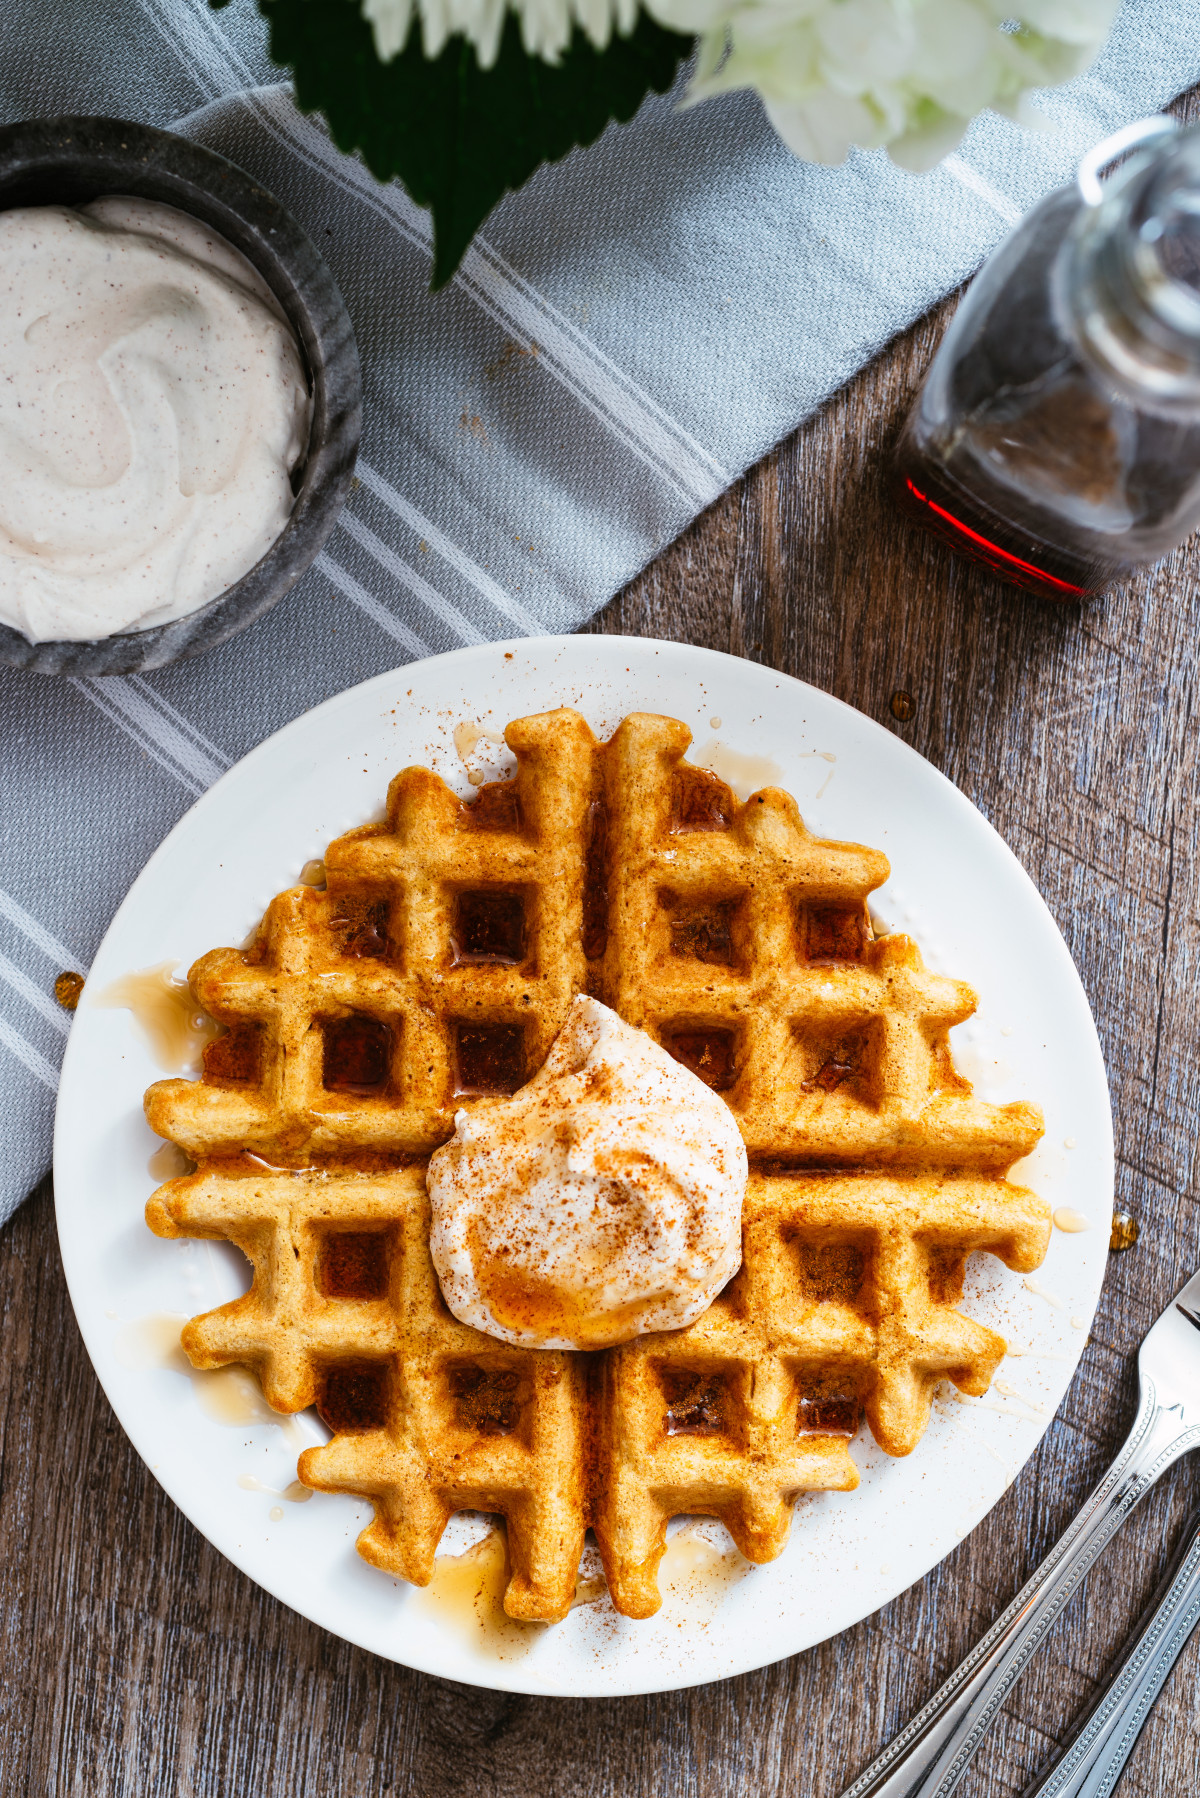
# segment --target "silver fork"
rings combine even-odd
[[[946,1798],[955,1789],[1016,1681],[1107,1543],[1159,1476],[1189,1449],[1200,1445],[1200,1276],[1196,1274],[1154,1324],[1138,1350],[1139,1402],[1132,1429],[1115,1461],[1053,1550],[969,1656],[883,1753],[844,1793],[842,1798]]]

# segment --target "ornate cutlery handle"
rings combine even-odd
[[[963,1663],[875,1762],[845,1792],[842,1798],[949,1798],[1020,1674],[1104,1547],[1160,1474],[1190,1447],[1200,1444],[1200,1429],[1185,1422],[1181,1407],[1162,1408],[1151,1381],[1144,1378],[1137,1415],[1130,1433],[1116,1460],[1041,1566]]]
[[[1152,1707],[1178,1657],[1200,1619],[1200,1525],[1194,1522],[1157,1596],[1161,1600],[1109,1686],[1061,1757],[1026,1790],[1025,1798],[1110,1798]]]

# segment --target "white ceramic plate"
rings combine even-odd
[[[1089,1008],[1063,939],[1024,870],[979,813],[940,774],[893,735],[828,695],[749,662],[670,643],[588,635],[471,648],[389,672],[329,701],[265,742],[222,778],[175,828],[133,886],[100,948],[69,1039],[58,1111],[54,1177],[63,1257],[80,1328],[103,1386],[128,1435],[167,1491],[209,1540],[261,1585],[308,1618],[379,1655],[455,1680],[539,1694],[604,1695],[667,1689],[734,1675],[804,1649],[863,1618],[928,1572],[989,1512],[1036,1446],[1065,1392],[1086,1339],[1104,1273],[1114,1177],[1107,1081]],[[908,1459],[889,1461],[863,1432],[852,1448],[863,1477],[857,1492],[802,1497],[787,1550],[773,1565],[748,1568],[716,1524],[686,1525],[667,1551],[664,1609],[649,1622],[622,1620],[604,1599],[577,1607],[559,1626],[491,1628],[461,1591],[479,1585],[477,1562],[444,1560],[434,1590],[419,1593],[360,1562],[353,1541],[371,1513],[366,1503],[328,1495],[287,1502],[298,1447],[327,1437],[314,1415],[282,1425],[254,1401],[248,1374],[191,1376],[152,1347],[182,1319],[245,1290],[248,1264],[227,1245],[160,1242],[143,1225],[143,1204],[158,1181],[146,1165],[158,1145],[142,1119],[141,1093],[161,1072],[132,1014],[96,1003],[109,983],[133,970],[170,960],[184,969],[206,948],[244,940],[272,896],[343,830],[378,815],[388,779],[407,763],[428,763],[466,796],[469,772],[494,774],[508,754],[483,737],[464,763],[454,739],[565,703],[579,708],[603,736],[634,708],[674,715],[694,730],[694,758],[708,762],[743,795],[770,781],[794,792],[810,829],[884,849],[893,872],[874,904],[886,925],[913,934],[931,967],[969,980],[981,998],[977,1016],[953,1034],[957,1061],[985,1098],[1035,1097],[1046,1110],[1047,1135],[1023,1175],[1055,1205],[1079,1209],[1093,1226],[1083,1234],[1054,1233],[1044,1270],[1025,1281],[985,1255],[971,1258],[965,1310],[998,1328],[1015,1347],[987,1400],[938,1399],[925,1439]],[[474,1526],[456,1519],[448,1546],[467,1547]]]

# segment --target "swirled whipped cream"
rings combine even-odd
[[[77,210],[55,205],[0,212],[0,618],[34,641],[93,639],[171,621],[199,608],[247,572],[279,536],[294,506],[290,475],[308,442],[310,403],[297,341],[268,287],[238,251],[196,219],[157,202],[109,195]]]
[[[432,1209],[431,1254],[446,1302],[457,1319],[508,1343],[545,1348],[596,1349],[615,1345],[649,1332],[685,1327],[701,1315],[741,1265],[741,1208],[747,1179],[747,1154],[734,1118],[722,1099],[649,1037],[593,998],[578,995],[542,1069],[513,1097],[456,1114],[454,1137],[431,1157],[427,1180]]]

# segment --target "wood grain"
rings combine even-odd
[[[835,1798],[984,1631],[1062,1529],[1118,1445],[1133,1411],[1136,1342],[1200,1258],[1200,1024],[1195,966],[1200,899],[1196,812],[1200,542],[1084,611],[1019,596],[920,537],[891,514],[881,492],[881,459],[946,320],[949,304],[915,327],[723,497],[591,627],[709,644],[803,677],[873,716],[935,763],[983,810],[1028,868],[1072,948],[1097,1018],[1110,1074],[1119,1155],[1118,1199],[1142,1220],[1139,1246],[1112,1261],[1093,1335],[1067,1399],[1038,1452],[988,1520],[926,1580],[846,1635],[753,1675],[681,1693],[619,1701],[540,1700],[480,1691],[410,1673],[350,1647],[290,1613],[225,1562],[186,1522],[135,1455],[97,1386],[75,1326],[58,1259],[49,1191],[43,1188],[0,1236],[3,1408],[0,1418],[0,1793],[105,1798],[325,1798],[451,1798]],[[1097,1688],[1200,1496],[1200,1469],[1186,1462],[1163,1481],[1098,1568],[1024,1681],[961,1791],[965,1798],[1017,1794]],[[1190,1644],[1135,1753],[1121,1798],[1191,1791],[1200,1757],[1200,1643]],[[915,717],[900,725],[888,708],[897,687],[915,696]]]

